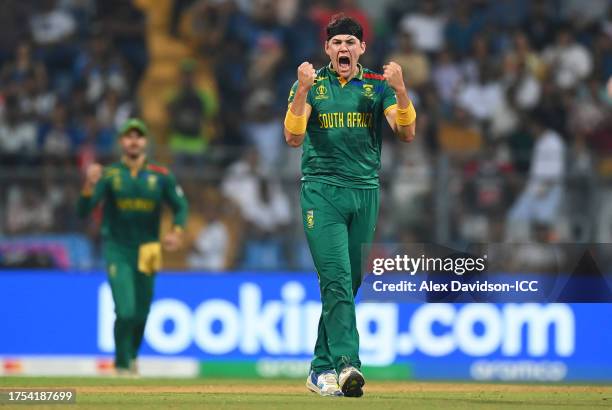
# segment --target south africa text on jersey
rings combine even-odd
[[[372,127],[372,113],[354,112],[334,112],[332,113],[322,113],[318,114],[318,119],[320,124],[320,128],[339,128],[343,127],[354,128],[368,128]]]

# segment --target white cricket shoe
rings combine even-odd
[[[318,374],[311,370],[306,382],[306,387],[313,392],[323,396],[342,396],[343,394],[339,387],[336,372],[333,370],[326,371]]]
[[[365,380],[363,374],[359,370],[352,366],[346,366],[341,370],[339,377],[339,383],[342,393],[347,397],[361,397],[363,394],[363,390],[362,388],[365,384]]]

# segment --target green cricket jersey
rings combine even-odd
[[[381,75],[359,66],[359,73],[347,83],[342,84],[337,73],[332,69],[331,64],[317,71],[315,81],[307,96],[307,102],[312,108],[303,145],[302,162],[303,181],[316,181],[344,187],[359,188],[375,188],[379,186],[378,173],[381,161],[382,131],[382,124],[385,118],[385,111],[397,103],[395,93]],[[297,80],[291,90],[289,98],[291,104],[298,85]]]
[[[144,243],[159,241],[159,236],[162,202],[169,204],[174,214],[174,225],[183,227],[187,220],[188,205],[183,193],[174,176],[167,168],[147,162],[138,172],[136,176],[132,176],[129,168],[122,161],[105,167],[102,177],[95,187],[91,195],[82,194],[79,199],[77,209],[81,217],[86,217],[100,201],[104,201],[103,209],[102,236],[104,240],[111,241],[118,244],[135,247]]]

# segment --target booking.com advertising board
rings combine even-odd
[[[481,303],[461,304],[437,303],[421,304],[372,302],[357,304],[357,314],[361,343],[361,357],[368,372],[381,378],[565,381],[612,381],[612,304]],[[307,368],[316,336],[320,305],[316,276],[308,274],[262,274],[238,272],[219,276],[199,274],[162,274],[157,278],[155,295],[141,352],[144,357],[188,358],[201,364],[201,373],[214,374],[214,369],[223,369],[229,375],[250,374],[256,363],[298,363],[298,371],[272,374],[298,376]],[[0,357],[112,357],[114,316],[112,296],[103,272],[87,275],[52,272],[0,271]]]

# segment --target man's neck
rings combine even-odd
[[[141,155],[137,157],[130,157],[126,155],[124,155],[122,159],[124,163],[130,170],[131,175],[133,176],[137,175],[138,171],[142,168],[143,165],[146,160],[146,156],[145,155]]]

